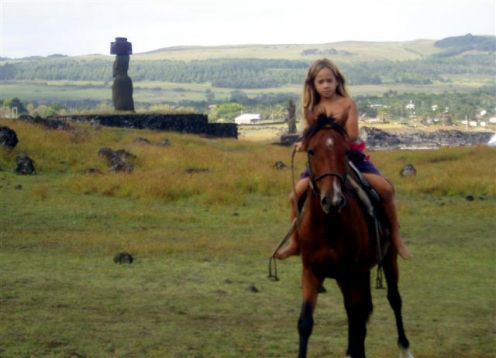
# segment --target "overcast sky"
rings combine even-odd
[[[269,0],[42,0],[0,0],[0,56],[13,58],[35,55],[63,54],[74,55],[98,53],[109,54],[109,43],[116,37],[127,37],[132,44],[134,53],[144,52],[163,47],[193,45],[274,44],[296,44],[325,43],[352,40],[383,41],[405,41],[417,39],[438,39],[470,33],[496,35],[495,13],[496,9],[496,0]]]

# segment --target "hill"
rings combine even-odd
[[[495,41],[495,37],[465,35],[441,40],[421,40],[402,42],[370,42],[352,41],[321,44],[304,44],[248,45],[205,47],[171,47],[132,55],[129,72],[134,84],[136,103],[146,107],[157,103],[192,106],[205,110],[208,104],[235,101],[235,97],[249,97],[250,101],[262,105],[281,104],[291,98],[298,98],[306,71],[310,63],[317,58],[328,57],[334,60],[345,74],[353,95],[374,95],[388,93],[427,93],[468,92],[496,84],[496,69],[494,65],[494,52],[489,44]],[[95,107],[100,103],[110,101],[109,90],[112,80],[112,56],[94,55],[72,57],[53,55],[44,58],[0,59],[0,99],[18,97],[22,100],[42,104],[57,102],[69,107]],[[238,90],[244,91],[240,96]]]
[[[246,58],[269,59],[311,60],[326,56],[336,60],[345,59],[352,62],[384,60],[388,59],[402,61],[419,59],[440,52],[434,45],[435,41],[431,40],[418,40],[403,42],[378,42],[350,41],[322,44],[301,44],[247,45],[202,47],[172,47],[159,49],[144,53],[134,54],[138,60],[179,60],[186,61],[219,58]]]
[[[496,37],[492,36],[475,36],[471,34],[464,35],[466,36],[449,37],[435,42],[434,46],[438,48],[444,49],[444,51],[436,55],[441,56],[452,56],[464,53],[470,51],[477,51],[496,52]]]

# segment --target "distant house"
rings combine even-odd
[[[259,114],[245,113],[235,117],[235,119],[234,120],[236,124],[251,124],[256,123],[261,121],[261,115]]]
[[[411,99],[410,101],[405,107],[406,109],[411,110],[415,110],[415,105]]]

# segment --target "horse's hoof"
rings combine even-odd
[[[413,354],[409,351],[409,349],[400,348],[400,356],[398,357],[403,358],[414,358]]]

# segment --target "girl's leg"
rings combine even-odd
[[[296,220],[297,214],[297,210],[298,200],[306,189],[307,189],[309,180],[308,177],[306,177],[299,180],[296,184],[295,188],[295,192],[290,192],[289,199],[291,207],[290,222],[292,223]],[[294,226],[294,229],[289,239],[288,245],[286,247],[282,248],[276,253],[275,257],[282,260],[290,256],[299,254],[299,247],[297,235],[296,226]]]
[[[402,241],[399,232],[399,225],[394,199],[394,188],[392,184],[380,175],[369,173],[363,173],[363,174],[372,186],[379,194],[383,202],[383,206],[390,223],[391,229],[391,237],[392,243],[401,257],[405,259],[409,258],[411,254],[409,250]]]

